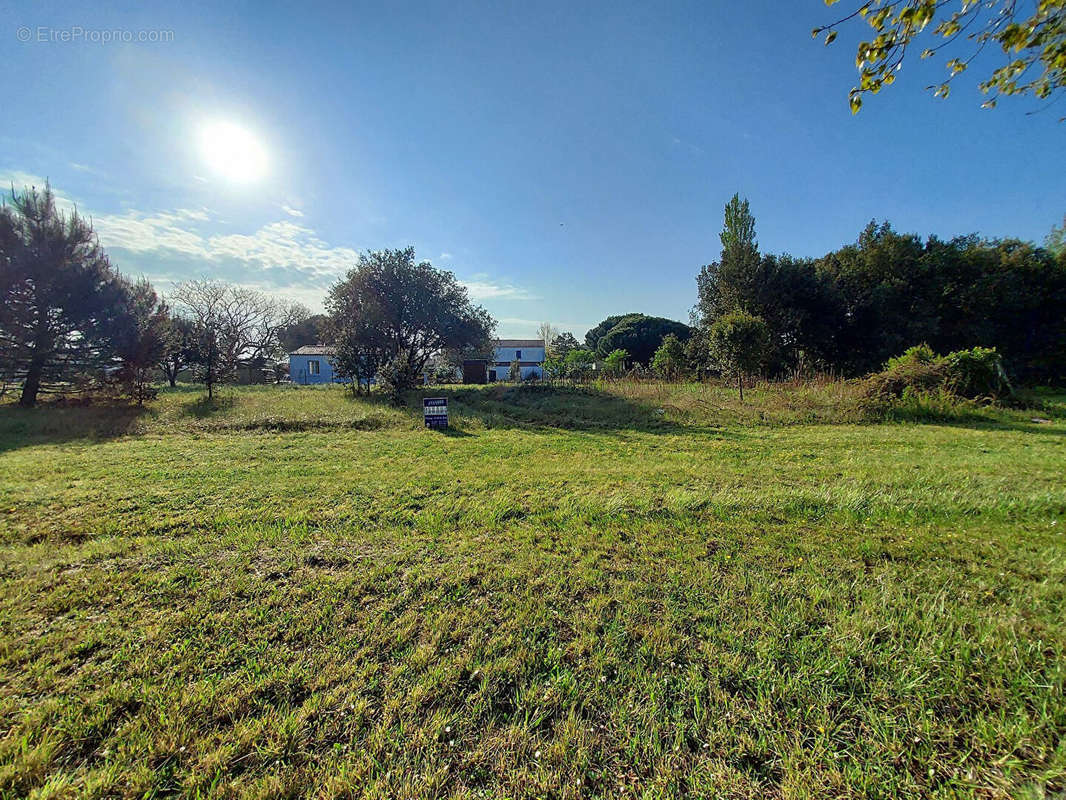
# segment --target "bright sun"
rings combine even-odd
[[[233,182],[246,183],[255,181],[264,175],[267,169],[268,161],[266,150],[253,134],[240,126],[230,122],[212,122],[202,126],[199,135],[199,143],[202,154],[209,166],[218,174]]]

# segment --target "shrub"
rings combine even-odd
[[[995,349],[977,347],[952,353],[947,356],[939,356],[927,345],[923,344],[910,348],[900,356],[889,359],[882,371],[871,376],[866,380],[865,395],[868,399],[897,400],[924,395],[947,395],[964,399],[1001,401],[1010,398],[1013,392],[1005,371],[1002,358]]]
[[[672,333],[666,336],[652,358],[651,366],[657,375],[668,380],[676,380],[682,375],[685,365],[685,345]]]
[[[939,360],[931,362],[897,360],[895,364],[871,376],[867,380],[865,393],[868,398],[901,399],[906,391],[926,392],[935,391],[945,386],[947,377],[945,365]]]
[[[1013,390],[1005,370],[1002,357],[994,348],[975,347],[970,349],[952,352],[943,359],[948,371],[948,388],[958,396],[976,399],[990,398],[997,401],[1006,399],[1013,395]]]
[[[980,407],[971,400],[961,398],[944,387],[929,391],[922,391],[907,387],[903,392],[901,397],[879,403],[875,406],[867,406],[867,411],[876,411],[873,418],[912,422],[941,422],[974,419],[980,419]]]
[[[940,358],[928,344],[923,343],[909,348],[900,356],[889,358],[884,367],[884,371],[936,363]]]

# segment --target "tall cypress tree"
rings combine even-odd
[[[725,207],[723,230],[720,235],[722,249],[719,261],[702,267],[697,279],[699,300],[695,311],[701,325],[708,326],[717,318],[733,311],[755,312],[751,307],[756,288],[756,282],[760,266],[760,258],[755,230],[755,219],[751,212],[747,199],[742,200],[736,193]]]

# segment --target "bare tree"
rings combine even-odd
[[[538,338],[542,340],[546,351],[550,348],[555,339],[559,336],[559,330],[548,322],[542,322],[538,328]]]
[[[279,336],[282,330],[309,316],[307,310],[299,305],[285,303],[257,291],[217,281],[200,280],[186,282],[178,286],[172,297],[195,327],[196,362],[201,378],[207,387],[209,398],[213,398],[215,385],[233,380],[239,367],[265,362],[280,352]]]

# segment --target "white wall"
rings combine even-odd
[[[495,361],[509,363],[515,359],[517,352],[521,351],[521,361],[531,361],[541,363],[545,360],[545,349],[542,345],[541,347],[520,348],[510,347],[497,347],[495,350]]]

